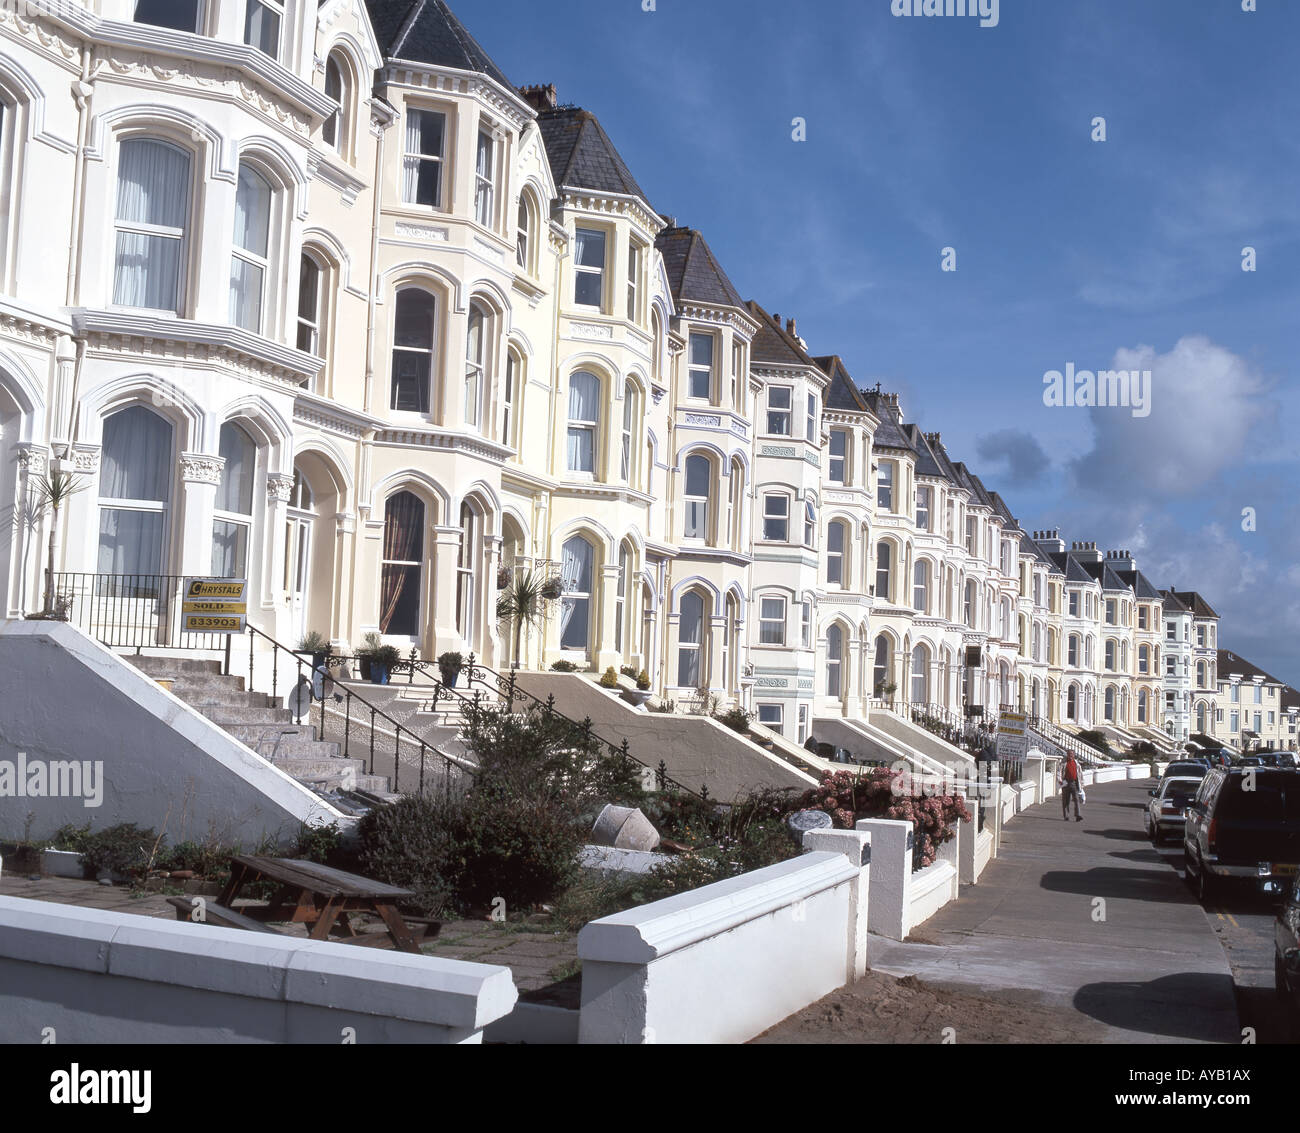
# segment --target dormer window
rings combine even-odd
[[[603,231],[594,229],[576,228],[575,267],[575,305],[598,308],[602,308],[605,264],[606,235]]]
[[[202,0],[136,0],[134,12],[134,22],[185,32],[202,33]]]
[[[256,48],[274,59],[279,60],[281,28],[284,12],[284,5],[273,0],[247,0],[244,40],[246,44]]]

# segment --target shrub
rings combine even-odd
[[[299,642],[298,651],[306,653],[328,652],[330,645],[329,640],[318,631],[313,630],[304,634]]]
[[[396,665],[400,663],[402,659],[401,652],[393,645],[381,645],[371,656],[372,664],[382,668],[391,673]]]
[[[115,825],[97,833],[88,834],[82,839],[80,852],[87,870],[96,875],[104,871],[125,875],[143,872],[149,866],[159,839],[155,831],[137,826],[131,822]]]
[[[750,730],[750,722],[753,718],[751,713],[741,707],[737,706],[716,717],[719,722],[740,734],[747,735]]]
[[[955,795],[916,796],[901,789],[899,782],[902,773],[880,766],[865,774],[846,771],[824,772],[819,786],[804,793],[796,809],[821,809],[830,814],[837,828],[851,829],[858,820],[866,818],[884,818],[913,822],[915,836],[919,842],[920,866],[932,864],[936,859],[938,847],[952,838],[951,825],[958,820],[970,822],[971,816],[962,799]]]
[[[551,666],[552,671],[564,673],[572,673],[578,671],[579,666],[573,662],[562,659],[554,662]]]
[[[341,843],[341,834],[336,823],[313,827],[302,823],[293,848],[293,857],[323,864],[330,864],[339,854]]]
[[[464,660],[460,652],[448,651],[438,655],[437,662],[442,683],[449,684],[460,672],[464,664]]]
[[[635,666],[625,665],[620,667],[620,673],[623,675],[635,680],[638,676],[638,672]]]
[[[1154,744],[1148,741],[1137,741],[1130,746],[1129,755],[1145,758],[1152,758],[1156,757],[1158,753]]]
[[[86,838],[90,835],[91,825],[88,821],[84,826],[79,827],[72,824],[65,825],[57,830],[50,841],[50,846],[54,849],[75,852],[81,852],[84,846]]]
[[[599,679],[599,683],[602,688],[611,689],[615,689],[619,687],[618,677],[613,667],[609,666]]]
[[[458,800],[447,801],[436,795],[406,795],[393,805],[374,809],[363,817],[357,829],[362,872],[379,880],[410,889],[415,892],[415,902],[427,915],[438,916],[452,906],[458,861],[458,849],[455,828],[459,810]]]
[[[638,690],[647,691],[651,688],[651,682],[648,673],[643,669],[635,678]]]
[[[355,649],[356,657],[371,656],[382,647],[382,638],[378,632],[372,631],[363,635],[361,646]]]
[[[1087,729],[1077,733],[1078,740],[1094,748],[1108,757],[1111,753],[1111,748],[1104,733],[1097,729]]]

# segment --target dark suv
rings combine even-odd
[[[1279,912],[1275,924],[1275,984],[1277,992],[1287,1002],[1290,1009],[1300,1018],[1300,877],[1298,877],[1288,898]]]
[[[1264,893],[1284,893],[1294,882],[1300,862],[1300,770],[1256,767],[1211,770],[1205,777],[1187,811],[1184,838],[1187,877],[1203,902],[1211,898],[1220,886],[1231,878]]]

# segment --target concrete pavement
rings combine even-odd
[[[933,943],[899,943],[871,937],[869,959],[872,969],[896,976],[912,975],[941,987],[991,994],[1010,1002],[1064,1005],[1105,1026],[1108,1042],[1241,1042],[1231,969],[1204,910],[1144,836],[1142,814],[1153,781],[1140,780],[1089,787],[1083,822],[1063,821],[1057,798],[1027,810],[1005,826],[1000,856],[990,863],[977,886],[962,888],[960,898],[913,931],[913,938]]]

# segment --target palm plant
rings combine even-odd
[[[48,541],[45,600],[45,613],[49,615],[55,613],[54,576],[56,536],[58,529],[60,511],[70,498],[86,486],[78,482],[73,473],[60,469],[47,470],[35,485],[37,496],[37,510],[42,513],[47,509],[53,512]]]
[[[498,621],[513,627],[514,639],[514,661],[517,666],[521,657],[521,640],[525,626],[540,626],[545,617],[549,591],[547,576],[538,570],[530,570],[515,576],[499,594],[496,609]]]

